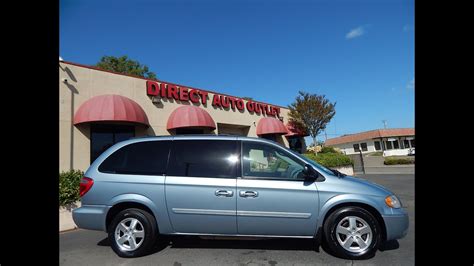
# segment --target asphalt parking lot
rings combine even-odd
[[[251,239],[242,240],[224,239],[204,239],[197,237],[183,237],[167,239],[164,244],[157,245],[153,253],[144,257],[129,259],[120,258],[113,252],[108,243],[107,233],[103,232],[78,229],[70,232],[60,233],[60,265],[171,265],[175,266],[186,265],[320,265],[414,265],[414,233],[415,229],[414,202],[414,174],[404,175],[391,174],[389,175],[360,175],[362,177],[387,187],[399,196],[403,204],[407,208],[410,218],[410,228],[407,235],[401,240],[389,242],[377,252],[375,256],[369,260],[355,261],[340,259],[329,254],[322,247],[316,248],[313,240],[286,239],[261,239],[257,240]]]

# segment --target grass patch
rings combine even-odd
[[[377,152],[375,152],[367,154],[369,156],[383,156],[383,152],[381,151]]]

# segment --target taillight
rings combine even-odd
[[[80,185],[80,197],[81,197],[87,193],[89,191],[93,184],[93,179],[87,177],[83,177],[81,180]]]

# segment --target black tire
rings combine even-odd
[[[368,211],[360,207],[349,206],[340,208],[331,213],[325,222],[323,228],[325,241],[328,248],[338,257],[346,259],[367,259],[374,256],[382,240],[381,228],[376,218]],[[372,232],[372,240],[367,249],[360,252],[352,252],[345,249],[337,240],[336,229],[339,222],[349,216],[355,216],[361,218],[369,225]]]
[[[137,257],[145,255],[149,252],[155,243],[158,237],[158,230],[156,221],[153,215],[141,209],[133,208],[129,208],[131,209],[126,209],[117,214],[113,219],[109,227],[108,237],[110,241],[110,244],[113,250],[118,256],[128,258],[133,257]],[[144,236],[141,240],[142,242],[138,248],[132,251],[124,250],[121,248],[115,239],[115,232],[117,227],[121,222],[128,218],[133,218],[138,220],[143,226]]]

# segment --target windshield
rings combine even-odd
[[[331,175],[335,175],[335,174],[332,170],[325,167],[310,159],[298,153],[291,151],[292,154],[303,160],[308,162],[318,170],[319,170]]]

